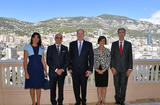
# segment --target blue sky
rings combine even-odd
[[[147,19],[151,18],[153,14],[160,10],[160,0],[0,0],[0,17],[10,17],[17,18],[17,19],[25,21],[36,22],[49,19],[55,17],[65,17],[84,16],[97,16],[103,14],[111,14],[125,16],[138,20],[144,18],[142,19]]]

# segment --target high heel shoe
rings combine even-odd
[[[105,105],[105,103],[101,101],[101,105]]]
[[[99,101],[95,104],[97,105],[101,105],[101,100],[99,103]]]

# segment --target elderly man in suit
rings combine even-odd
[[[47,54],[47,60],[46,60],[49,67],[49,75],[51,88],[50,91],[50,97],[52,105],[57,105],[57,101],[58,101],[58,105],[62,105],[63,103],[63,92],[65,76],[67,75],[66,67],[67,69],[69,62],[69,55],[68,48],[62,44],[62,34],[56,34],[55,37],[55,44],[48,47]],[[56,100],[56,86],[58,83],[58,100]]]
[[[69,49],[70,61],[69,71],[72,75],[73,85],[74,93],[76,101],[76,105],[80,105],[82,102],[82,105],[86,105],[86,97],[87,85],[87,81],[89,76],[92,72],[93,71],[94,57],[92,45],[93,44],[89,42],[84,40],[84,31],[83,29],[79,29],[78,31],[77,29],[77,40],[70,43]],[[81,90],[81,96],[83,97],[80,97],[80,88]]]
[[[110,65],[112,72],[114,76],[115,95],[116,104],[115,102],[115,104],[125,105],[125,99],[127,86],[128,78],[133,68],[132,50],[132,44],[129,42],[125,40],[124,39],[124,38],[126,31],[124,28],[119,28],[118,31],[119,40],[115,42],[112,43],[111,52],[111,65]]]

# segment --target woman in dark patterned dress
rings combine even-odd
[[[30,93],[32,101],[32,105],[40,105],[41,88],[45,87],[44,86],[44,80],[46,75],[47,77],[47,73],[46,64],[44,58],[44,50],[45,50],[43,45],[41,45],[41,37],[39,33],[33,33],[33,35],[31,37],[31,43],[26,45],[24,48],[24,62],[25,78],[25,89],[30,89]],[[35,101],[35,92],[36,90],[37,100],[37,104]],[[27,61],[27,60],[29,60],[28,64]]]
[[[104,36],[100,36],[98,40],[99,47],[95,49],[94,50],[94,61],[95,77],[95,84],[97,88],[98,100],[97,105],[101,105],[100,104],[104,105],[104,102],[106,94],[106,89],[108,85],[108,73],[110,62],[111,57],[110,56],[110,51],[109,49],[104,47],[104,46],[107,42],[106,41],[106,37]]]

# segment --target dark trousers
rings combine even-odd
[[[116,102],[118,102],[123,103],[125,100],[127,86],[128,78],[126,74],[126,72],[118,72],[116,73],[118,74],[114,75],[114,79],[115,93],[115,98]]]
[[[52,77],[50,77],[50,83],[51,87],[50,92],[50,98],[52,105],[57,105],[57,103],[58,100],[58,104],[60,105],[63,104],[63,94],[64,84],[65,76],[61,75],[63,76],[60,76],[56,74],[56,76]],[[57,102],[56,100],[56,86],[58,83],[58,99]]]
[[[77,104],[80,104],[82,102],[83,105],[87,104],[86,103],[86,97],[87,87],[87,83],[88,77],[85,76],[85,74],[78,73],[74,74],[73,72],[72,76],[73,84],[73,88],[76,101]],[[80,93],[81,91],[81,96],[83,97],[80,97]]]

